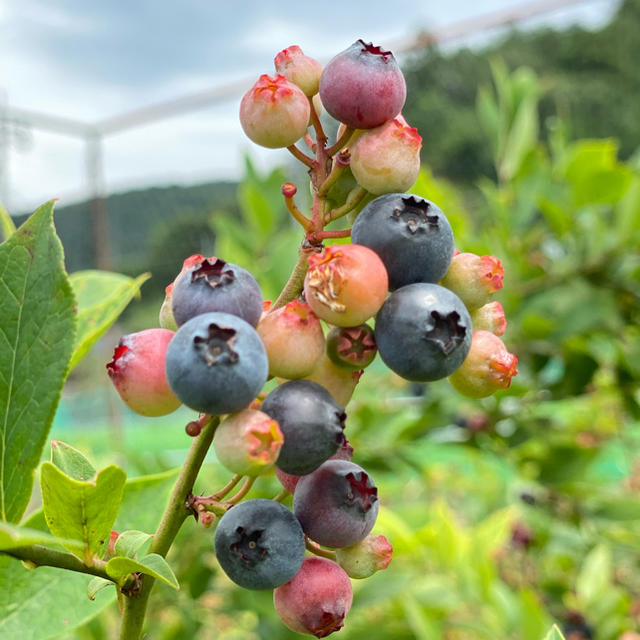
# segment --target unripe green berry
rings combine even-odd
[[[379,570],[386,569],[392,558],[393,548],[384,535],[375,536],[370,534],[364,539],[355,545],[342,548],[336,550],[336,561],[346,572],[350,578],[361,579],[369,577]]]

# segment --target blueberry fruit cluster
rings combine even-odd
[[[510,385],[517,361],[500,340],[506,325],[502,308],[491,296],[502,286],[503,270],[499,259],[456,251],[452,229],[444,212],[432,201],[408,192],[418,175],[421,138],[400,114],[407,94],[404,79],[391,52],[359,40],[324,67],[293,45],[275,56],[276,76],[263,75],[241,100],[239,121],[251,141],[269,148],[285,147],[308,168],[315,202],[308,217],[295,205],[296,186],[286,182],[282,190],[287,209],[302,227],[305,236],[291,277],[277,301],[265,302],[256,279],[246,269],[217,257],[190,256],[166,291],[158,328],[123,337],[106,368],[124,402],[142,415],[165,415],[183,404],[201,415],[187,425],[187,434],[197,437],[205,421],[220,420],[212,442],[218,461],[235,475],[226,487],[210,496],[187,496],[187,505],[204,525],[216,524],[214,548],[221,567],[231,580],[248,589],[274,589],[274,607],[287,627],[322,638],[341,628],[352,601],[351,578],[364,578],[389,564],[392,548],[384,536],[372,534],[379,508],[379,492],[369,472],[351,460],[354,451],[345,436],[346,407],[364,370],[378,354],[391,371],[409,381],[433,381],[448,377],[456,391],[478,398]],[[285,491],[274,499],[244,499],[256,477],[274,470]],[[321,107],[340,123],[336,140],[330,145],[319,118]],[[344,215],[353,221],[352,229],[325,228]],[[262,389],[270,377],[279,384],[266,395]],[[244,477],[244,483],[233,497],[227,496]],[[292,508],[284,504],[292,493]]]

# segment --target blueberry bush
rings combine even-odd
[[[0,585],[0,638],[293,638],[302,633],[322,638],[336,631],[353,638],[508,638],[560,640],[564,637],[633,640],[636,593],[638,486],[630,457],[637,434],[638,256],[640,220],[640,175],[633,163],[618,163],[611,140],[567,144],[557,122],[548,148],[538,142],[537,81],[525,68],[510,74],[496,64],[494,88],[480,91],[477,108],[493,147],[498,181],[481,183],[473,217],[453,187],[419,168],[420,136],[401,115],[407,88],[391,52],[359,40],[323,68],[294,46],[275,57],[276,75],[263,74],[242,99],[239,119],[248,138],[264,147],[286,147],[307,172],[297,186],[278,171],[263,180],[249,164],[240,204],[244,224],[221,214],[215,226],[219,256],[186,255],[183,268],[167,287],[157,326],[122,337],[105,369],[129,409],[145,416],[165,416],[183,405],[193,413],[183,432],[191,444],[182,467],[130,478],[115,463],[96,470],[89,458],[69,444],[52,440],[50,460],[40,461],[65,378],[139,291],[144,280],[93,271],[67,275],[53,224],[53,203],[45,204],[17,231],[0,211],[5,242],[0,246],[0,302],[3,308],[0,479]],[[329,141],[323,108],[340,126]],[[285,222],[267,185],[277,187]],[[310,206],[301,193],[311,184]],[[95,617],[106,607],[118,614]]]

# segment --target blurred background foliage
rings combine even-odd
[[[640,625],[640,158],[640,73],[639,66],[640,0],[627,0],[612,23],[597,33],[578,29],[513,34],[487,51],[462,50],[448,56],[432,49],[406,66],[409,101],[404,115],[424,138],[423,172],[412,191],[435,201],[450,217],[458,249],[500,257],[506,272],[504,289],[498,294],[509,322],[504,341],[517,356],[519,373],[510,389],[483,400],[463,399],[444,381],[412,386],[388,372],[378,359],[365,373],[348,408],[347,434],[355,449],[354,460],[369,470],[380,487],[382,510],[374,533],[384,533],[394,545],[394,559],[388,570],[355,584],[354,606],[339,638],[446,640],[508,639],[541,640],[555,620],[564,630],[567,640],[638,640]],[[75,370],[53,434],[109,462],[119,453],[131,477],[179,465],[188,443],[181,426],[191,418],[185,411],[156,421],[132,421],[111,389],[95,390],[118,333],[154,326],[163,290],[189,253],[214,253],[252,270],[268,298],[276,295],[294,261],[300,234],[284,209],[279,187],[292,174],[280,168],[262,176],[247,159],[246,176],[233,199],[218,198],[214,206],[176,212],[153,225],[150,259],[155,276],[112,334]],[[211,532],[190,522],[184,527],[170,560],[183,587],[178,596],[161,586],[152,603],[150,637],[233,640],[294,639],[274,615],[270,593],[244,591],[232,585],[216,565]],[[110,610],[66,637],[98,640],[114,636],[117,614]],[[225,483],[229,476],[212,459],[197,487],[204,494]],[[99,410],[110,416],[108,428],[88,430],[78,426]],[[256,484],[252,497],[273,497],[279,483],[271,476]],[[91,388],[94,404],[83,412],[73,401]],[[305,176],[293,180],[304,193]]]

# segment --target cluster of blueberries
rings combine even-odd
[[[323,637],[340,628],[353,599],[350,578],[363,578],[388,565],[392,549],[384,536],[370,535],[378,513],[378,491],[370,475],[351,460],[353,449],[344,436],[346,406],[364,367],[372,362],[377,352],[392,371],[409,381],[431,381],[448,377],[464,394],[480,397],[507,385],[515,371],[515,360],[497,337],[504,329],[499,312],[487,299],[502,283],[501,267],[495,258],[456,253],[451,226],[443,212],[432,202],[412,194],[388,190],[367,202],[354,219],[350,244],[315,245],[308,257],[308,267],[300,296],[277,305],[264,302],[257,280],[245,269],[216,257],[190,256],[168,290],[160,315],[161,327],[122,337],[107,370],[124,402],[142,415],[165,415],[182,404],[206,416],[223,416],[212,441],[219,461],[234,473],[251,477],[274,469],[285,489],[293,494],[293,511],[276,500],[252,499],[228,506],[217,522],[214,545],[220,565],[233,582],[250,589],[274,589],[274,605],[283,622],[295,631]],[[318,92],[328,113],[350,128],[375,131],[393,120],[395,129],[382,135],[406,137],[408,127],[397,119],[405,98],[404,79],[390,53],[358,41],[323,69],[293,46],[278,55],[276,61],[294,80],[262,79],[243,99],[241,121],[250,138],[265,146],[288,146],[307,133],[313,96]],[[373,195],[379,187],[375,180],[367,183],[370,168],[364,143],[354,173]],[[473,322],[480,333],[492,336],[473,358]],[[279,384],[266,395],[261,391],[270,377]],[[382,99],[375,99],[377,84],[386,89]],[[305,557],[306,548],[317,554]],[[374,329],[366,323],[375,317]]]

